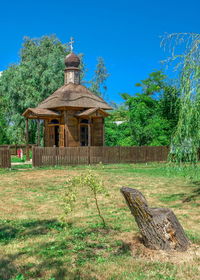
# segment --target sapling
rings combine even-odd
[[[88,174],[83,174],[79,176],[76,176],[71,179],[69,179],[66,183],[67,186],[64,198],[64,214],[68,216],[73,210],[75,203],[77,200],[77,196],[78,190],[76,189],[85,187],[89,189],[92,194],[98,214],[103,223],[103,227],[106,227],[106,223],[104,218],[101,212],[98,199],[98,194],[102,193],[106,194],[107,192],[104,186],[103,181],[99,178],[97,174],[95,174],[90,168],[87,173]]]
[[[76,196],[76,192],[75,187],[78,185],[76,184],[80,184],[80,178],[78,177],[73,177],[66,182],[66,186],[67,186],[63,201],[64,201],[64,212],[67,217],[73,210],[75,202],[77,198]]]
[[[90,169],[89,169],[87,174],[81,176],[81,185],[84,186],[88,187],[93,195],[93,196],[98,213],[99,216],[102,221],[103,225],[103,227],[107,227],[106,226],[105,220],[102,214],[99,206],[98,197],[97,195],[101,193],[102,193],[106,194],[107,192],[105,188],[102,180],[100,180],[98,176]]]

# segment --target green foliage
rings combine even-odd
[[[102,97],[105,97],[105,93],[107,89],[106,82],[106,81],[109,76],[108,72],[105,65],[104,59],[101,57],[100,56],[97,60],[97,63],[94,77],[93,78],[90,82],[91,83],[90,90],[95,94]]]
[[[172,135],[177,124],[179,111],[179,93],[176,87],[170,84],[166,77],[161,70],[156,72],[152,72],[147,79],[143,80],[139,85],[142,89],[142,93],[135,96],[136,97],[124,96],[124,97],[129,107],[130,117],[130,121],[132,129],[132,135],[137,145],[166,145],[170,144]]]
[[[164,82],[162,82],[166,79],[166,75],[164,75],[162,71],[158,71],[150,73],[148,78],[144,80],[141,81],[141,83],[138,83],[135,85],[142,88],[142,92],[146,94],[147,95],[153,95],[158,92],[158,93],[162,91],[163,90]]]
[[[26,157],[24,154],[22,159],[17,156],[12,156],[11,158],[11,162],[13,163],[17,163],[15,162],[20,163],[25,162],[26,158]]]
[[[168,131],[170,135],[173,135],[174,131],[175,133],[176,126],[178,122],[180,105],[180,95],[179,91],[175,86],[171,86],[167,84],[165,84],[164,87],[164,89],[161,94],[159,102],[160,108],[161,116],[169,122],[169,127],[170,131]]]
[[[175,86],[170,85],[162,71],[158,71],[150,74],[148,78],[137,84],[138,87],[141,87],[142,92],[131,96],[127,93],[123,93],[122,96],[125,101],[125,104],[117,107],[111,115],[105,122],[106,134],[106,144],[109,146],[121,145],[119,146],[146,145],[169,145],[171,141],[171,137],[177,124],[179,111],[179,93]],[[121,121],[121,123],[117,125],[117,121]]]
[[[73,178],[68,180],[66,183],[67,186],[64,198],[64,211],[65,215],[69,215],[72,212],[74,204],[76,200],[76,193],[75,188],[80,182],[78,181],[80,181],[78,177],[73,177]]]
[[[31,39],[27,37],[24,40],[23,47],[20,53],[20,60],[19,64],[13,65],[3,72],[0,81],[0,98],[3,107],[2,116],[6,123],[7,129],[6,133],[10,143],[19,143],[25,141],[24,128],[25,124],[24,119],[21,114],[29,107],[33,108],[52,93],[63,84],[64,57],[67,53],[66,46],[59,41],[55,36],[45,36],[39,39]],[[36,131],[36,123],[32,120],[30,123],[30,142],[34,142]]]
[[[133,145],[167,145],[169,140],[166,132],[168,129],[168,121],[161,117],[159,110],[159,102],[150,96],[146,94],[138,94],[134,97],[129,97],[126,102],[128,104],[131,134]]]
[[[0,144],[6,144],[25,143],[25,123],[22,114],[28,107],[33,108],[55,91],[55,90],[63,85],[64,77],[64,58],[68,53],[68,47],[64,44],[55,36],[44,36],[38,39],[32,39],[28,37],[24,38],[23,46],[20,52],[20,59],[18,64],[14,64],[4,71],[0,77]],[[104,95],[106,91],[105,81],[109,75],[105,66],[104,60],[100,57],[98,60],[94,76],[91,82],[91,90],[96,94],[100,96]],[[31,120],[29,122],[29,139],[30,143],[36,143],[37,131],[37,125],[35,121]],[[82,58],[80,68],[82,69],[81,75],[81,79],[84,77],[85,67]],[[83,53],[79,56],[83,58]]]
[[[105,132],[106,130],[105,137],[105,142],[107,146],[132,146],[130,126],[129,124],[127,107],[126,105],[122,105],[118,106],[115,104],[111,105],[116,108],[115,109],[114,111],[110,113],[110,116],[105,119]]]
[[[89,188],[93,196],[98,213],[99,216],[103,223],[103,227],[106,227],[106,224],[103,216],[102,215],[99,205],[98,197],[97,195],[102,193],[106,194],[107,193],[102,181],[103,180],[100,180],[98,175],[94,173],[91,169],[89,169],[87,174],[81,176],[81,185]]]
[[[13,280],[25,280],[24,276],[21,274],[18,275],[14,278],[10,279]]]
[[[98,194],[105,194],[107,193],[102,181],[98,178],[100,177],[92,171],[94,170],[88,169],[87,174],[83,174],[79,176],[75,176],[66,183],[66,190],[65,195],[63,200],[64,202],[64,212],[69,218],[69,214],[73,211],[75,204],[75,202],[79,199],[77,198],[78,188],[82,188],[86,187],[90,192],[92,195],[95,202],[96,208],[98,212],[98,214],[103,223],[103,227],[106,227],[106,224],[103,216],[102,216],[99,204],[98,198]],[[87,197],[86,200],[85,205],[88,205],[87,201]],[[80,198],[83,199],[83,197]]]
[[[163,43],[165,46],[169,44],[173,47],[171,56],[169,60],[179,73],[180,88],[181,90],[180,103],[180,112],[177,127],[172,142],[171,159],[179,163],[188,162],[196,163],[198,159],[198,151],[200,144],[200,82],[200,34],[188,33],[180,33],[176,34],[171,34],[164,37]],[[180,44],[182,51],[180,55]]]

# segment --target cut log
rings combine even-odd
[[[149,208],[147,202],[145,198],[140,191],[131,188],[121,187],[121,192],[125,198],[126,202],[129,207],[131,212],[134,217],[139,228],[142,236],[143,242],[145,246],[151,249],[160,250],[169,250],[186,251],[189,246],[189,241],[186,236],[182,227],[172,210],[165,208]]]

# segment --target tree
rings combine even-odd
[[[91,83],[90,90],[97,95],[101,97],[105,97],[105,93],[107,89],[106,82],[106,81],[109,76],[109,75],[106,68],[104,60],[102,57],[100,57],[97,59],[97,63],[94,77],[93,78],[90,82]]]
[[[105,139],[106,145],[111,146],[130,146],[132,145],[131,132],[129,124],[128,114],[128,110],[126,105],[125,104],[119,105],[113,104],[112,106],[116,108],[111,112],[109,117],[105,119],[105,131],[106,131],[105,135]]]
[[[172,47],[171,52],[171,57],[167,60],[168,64],[170,61],[179,74],[180,88],[180,110],[177,127],[172,142],[172,148],[173,160],[180,162],[186,161],[195,162],[198,160],[198,151],[200,143],[200,34],[190,33],[177,33],[171,34],[165,36],[162,42],[163,46],[167,47],[169,42]]]
[[[146,79],[136,84],[143,91],[132,96],[126,93],[121,94],[125,102],[122,106],[117,106],[105,123],[106,125],[106,144],[110,146],[120,145],[124,146],[139,145],[169,145],[171,140],[171,136],[173,133],[177,124],[179,110],[179,92],[177,88],[173,86],[171,81],[169,81],[162,71],[157,71],[149,74]]]
[[[149,74],[148,78],[136,84],[143,91],[132,96],[125,94],[122,95],[128,107],[129,121],[131,133],[132,141],[132,145],[166,145],[170,144],[172,134],[177,123],[178,115],[178,108],[177,104],[179,99],[178,90],[167,81],[167,76],[161,71],[157,71]]]
[[[13,65],[3,72],[0,81],[0,99],[4,107],[3,114],[3,118],[6,123],[7,129],[6,133],[8,138],[10,139],[10,143],[15,143],[24,142],[24,129],[25,123],[22,114],[28,107],[35,107],[39,103],[46,98],[59,87],[63,84],[64,58],[67,54],[66,45],[62,44],[55,36],[45,36],[38,39],[31,39],[27,37],[24,40],[23,47],[20,53],[20,60],[19,64]],[[34,143],[36,130],[36,124],[32,121],[30,124],[30,141]]]
[[[0,108],[2,108],[0,115],[1,129],[2,130],[4,126],[4,138],[0,139],[0,143],[7,142],[7,144],[25,142],[25,137],[24,133],[25,129],[25,123],[22,114],[29,107],[33,108],[55,91],[55,90],[63,85],[64,77],[64,58],[68,53],[68,49],[67,45],[63,44],[59,39],[54,36],[44,36],[38,39],[24,38],[23,46],[20,52],[20,60],[19,64],[11,65],[8,69],[4,71],[0,79]],[[92,87],[94,92],[99,95],[103,95],[106,89],[105,82],[108,75],[103,59],[104,58],[99,58],[94,77],[92,81]],[[30,142],[35,143],[35,141],[37,130],[35,121],[29,121],[29,138]],[[83,60],[83,54],[81,54],[81,63],[80,67],[83,71],[81,73],[81,79],[84,77],[85,67]]]
[[[6,123],[3,112],[4,112],[5,109],[3,105],[2,98],[1,96],[0,101],[0,143],[3,144],[7,144],[6,129]],[[1,80],[1,75],[0,78]]]
[[[169,140],[165,130],[168,130],[168,123],[159,113],[159,101],[154,99],[150,96],[143,93],[141,94],[137,94],[133,97],[129,96],[124,96],[127,106],[128,104],[129,116],[129,120],[131,132],[132,141],[133,145],[167,145]]]
[[[168,133],[171,137],[174,133],[178,122],[179,115],[180,103],[180,89],[179,89],[175,86],[170,85],[166,83],[165,83],[159,100],[160,112],[162,117],[169,122],[169,128]]]
[[[142,88],[142,92],[146,94],[147,95],[155,95],[155,93],[158,93],[162,91],[164,86],[164,80],[166,79],[166,75],[160,70],[155,72],[150,73],[148,78],[144,80],[141,81],[141,83],[136,83],[136,87],[137,86]]]

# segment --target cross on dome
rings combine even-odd
[[[72,37],[70,37],[70,42],[68,44],[70,48],[70,51],[72,54],[73,50],[74,38]]]

